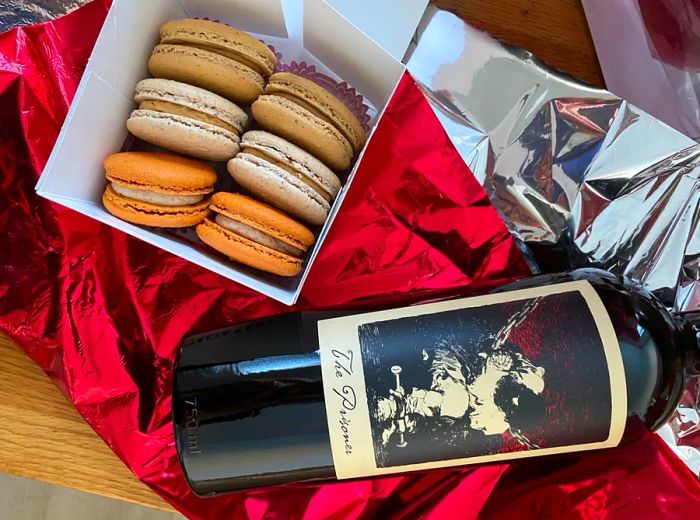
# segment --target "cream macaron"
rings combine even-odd
[[[213,161],[225,161],[233,157],[239,150],[240,133],[245,129],[248,121],[248,115],[233,102],[206,90],[179,82],[161,79],[146,79],[136,84],[134,100],[140,105],[132,113],[127,123],[127,127],[131,133],[145,141],[192,157]]]
[[[341,183],[337,175],[311,154],[282,138],[267,132],[255,130],[243,134],[241,144],[242,152],[228,162],[228,170],[236,182],[255,195],[290,214],[314,225],[323,225],[327,219],[332,203],[336,198],[341,187]]]

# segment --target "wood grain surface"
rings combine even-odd
[[[163,509],[172,508],[136,478],[80,416],[67,399],[40,369],[4,335],[0,336],[0,471],[94,493]]]
[[[0,448],[0,471],[42,480],[64,486],[165,509],[170,507],[134,477],[77,413],[69,402],[39,369],[5,337],[1,335],[0,340]],[[505,42],[530,50],[547,63],[596,86],[603,86],[602,77],[579,0],[436,0],[435,4],[454,13]]]
[[[604,82],[593,44],[580,0],[433,0],[434,5],[456,14],[476,27],[509,44],[529,50],[547,64],[564,71],[593,86],[602,87]]]

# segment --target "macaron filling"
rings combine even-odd
[[[221,214],[217,214],[215,220],[218,225],[227,230],[242,236],[254,242],[280,252],[294,256],[300,256],[304,253],[301,249],[297,248],[242,222],[238,221]]]
[[[264,151],[259,149],[244,145],[242,152],[258,157],[284,170],[302,181],[311,188],[328,202],[332,202],[332,197],[322,186],[306,175],[291,166],[280,161],[272,157]]]
[[[207,114],[182,105],[167,101],[145,100],[139,104],[139,110],[150,110],[163,113],[178,115],[213,125],[233,133],[237,134],[243,129],[234,127],[234,126],[220,119]]]
[[[207,196],[203,195],[184,195],[161,193],[146,189],[134,188],[125,186],[112,182],[111,187],[116,193],[125,197],[152,204],[164,206],[181,206],[192,205],[202,201]]]

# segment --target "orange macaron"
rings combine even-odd
[[[155,227],[178,228],[193,226],[201,222],[209,212],[210,196],[218,177],[213,168],[202,162],[167,153],[137,152],[123,152],[110,155],[104,162],[105,171],[108,182],[102,198],[105,208],[116,217],[135,224]]]
[[[214,249],[224,254],[233,260],[260,270],[286,277],[295,276],[301,272],[303,263],[303,255],[315,241],[314,234],[305,226],[273,207],[240,194],[219,192],[213,195],[210,208],[213,213],[211,218],[206,219],[196,227],[197,234],[202,241]]]

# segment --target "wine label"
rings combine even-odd
[[[621,353],[609,316],[593,287],[584,280],[531,289],[429,304],[320,321],[318,325],[325,401],[335,471],[339,479],[362,477],[612,447],[620,443],[626,420],[627,397]]]

